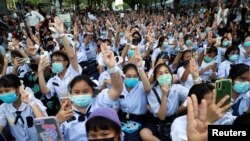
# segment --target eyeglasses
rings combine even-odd
[[[52,63],[57,62],[62,62],[66,60],[53,60],[51,61]]]

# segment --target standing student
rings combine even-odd
[[[106,66],[111,77],[111,89],[105,89],[98,93],[95,87],[97,87],[96,85],[89,77],[81,75],[74,78],[70,83],[68,87],[71,94],[70,97],[70,101],[66,101],[62,106],[61,109],[57,115],[58,122],[61,124],[61,129],[65,140],[70,141],[87,141],[87,136],[85,126],[86,121],[89,114],[96,109],[102,107],[106,107],[113,108],[123,89],[122,79],[115,64],[115,59],[112,51],[108,50],[105,44],[102,44],[102,52],[104,55],[103,59]],[[72,103],[72,106],[69,104]]]
[[[18,77],[12,74],[11,74],[1,77],[0,80],[0,98],[4,103],[0,105],[0,133],[1,133],[4,127],[8,125],[12,134],[15,138],[18,141],[38,141],[37,134],[35,129],[32,124],[33,120],[31,119],[36,118],[40,118],[46,116],[47,116],[46,109],[40,100],[34,98],[33,94],[29,94],[29,92],[22,89],[21,83]]]

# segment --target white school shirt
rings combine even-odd
[[[27,64],[25,64],[21,66],[17,69],[18,75],[19,78],[23,78],[26,73],[30,71],[31,71],[31,70]],[[11,74],[13,70],[13,66],[8,66],[6,70],[6,74]]]
[[[172,141],[187,141],[187,116],[185,115],[186,116],[182,116],[175,119],[171,126],[171,130],[170,134],[172,139]],[[213,125],[232,125],[233,121],[234,121],[235,117],[231,115],[231,113],[227,112],[229,113],[226,113],[223,117],[219,119],[215,122],[214,121]]]
[[[96,52],[96,50],[97,46],[95,42],[91,41],[86,45],[88,46],[86,46],[83,44],[85,52],[87,56],[88,61],[95,60],[97,55]]]
[[[206,82],[211,82],[210,76],[212,75],[212,71],[210,68],[209,70],[204,72],[204,73],[200,75],[201,79]],[[209,63],[206,63],[203,59],[201,66],[199,70],[201,70],[207,67],[208,66],[213,64],[217,62],[214,60]]]
[[[186,88],[179,84],[173,84],[170,88],[168,97],[167,98],[167,105],[166,114],[168,117],[174,115],[178,109],[179,107],[179,102],[182,101],[182,102],[186,100],[189,91],[190,90]],[[160,107],[160,105],[152,89],[151,92],[151,93],[147,95],[149,106],[150,104],[151,109],[151,113],[153,113],[156,118],[156,113],[159,111]],[[162,92],[160,86],[156,86],[155,89],[157,92],[161,100],[162,94]]]
[[[160,47],[155,49],[154,50],[151,57],[152,61],[155,62],[158,55],[162,52],[163,52]]]
[[[84,49],[83,50],[83,46],[79,46],[81,47],[76,51],[77,59],[78,63],[85,61],[87,61],[87,57]]]
[[[14,137],[15,137],[16,141],[38,141],[37,134],[36,130],[34,126],[29,128],[27,124],[26,117],[30,116],[33,117],[34,120],[35,116],[31,107],[32,106],[27,105],[26,103],[22,102],[19,108],[18,111],[22,111],[21,114],[22,117],[24,121],[24,125],[22,122],[20,118],[19,118],[17,123],[16,125],[14,124],[16,117],[16,113],[14,113],[18,110],[11,104],[3,103],[4,104],[0,105],[0,125],[1,127],[5,127],[8,123],[11,132]],[[47,116],[46,109],[46,108],[42,103],[40,100],[36,99],[36,103],[39,108],[44,115]]]
[[[185,70],[186,69],[182,66],[183,67],[178,68],[177,72],[177,76],[180,81],[181,85],[189,89],[194,85],[194,83],[193,78],[191,74],[189,74],[187,80],[184,82],[181,81],[181,78]]]
[[[42,21],[44,21],[44,17],[38,12],[36,11],[31,11],[31,12],[26,14],[27,20],[27,24],[30,26],[35,26],[41,22]]]
[[[250,65],[250,54],[246,59],[245,55],[245,51],[246,52],[244,48],[242,46],[240,49],[240,58],[239,62],[242,63],[246,63],[244,64]]]
[[[87,119],[87,117],[85,117],[85,121],[79,122],[78,119],[79,115],[77,113],[73,113],[76,118],[77,119],[70,122],[68,122],[66,121],[61,124],[60,127],[62,131],[63,136],[65,140],[66,141],[86,141],[88,140],[85,126]],[[93,100],[93,101],[87,109],[91,107],[90,112],[92,112],[97,109],[101,107],[105,107],[114,108],[114,106],[113,106],[116,101],[114,101],[108,97],[108,90],[110,89],[105,89],[99,93]]]
[[[144,91],[144,87],[142,82],[140,80],[139,82],[129,93],[126,88],[124,84],[123,90],[118,101],[115,106],[116,109],[121,109],[123,112],[138,115],[142,115],[146,113],[147,109],[147,100],[146,95],[147,95]]]
[[[237,98],[236,100],[232,100],[233,105],[234,104],[238,102],[240,100],[241,100],[239,106],[238,110],[239,114],[240,115],[241,115],[245,112],[248,111],[248,110],[250,106],[250,90],[244,94],[240,94]]]
[[[105,71],[101,73],[98,79],[99,83],[98,88],[100,89],[104,83],[105,81],[106,80],[111,79],[110,74],[106,71]],[[109,88],[112,86],[109,84],[108,83],[106,87]]]
[[[47,95],[46,93],[46,97],[49,99],[53,96],[55,95],[53,94],[57,94],[58,98],[59,98],[64,94],[68,93],[68,85],[74,77],[75,77],[81,74],[82,73],[82,69],[79,64],[78,66],[79,70],[79,72],[75,71],[71,64],[70,66],[69,64],[69,66],[63,79],[62,79],[57,75],[49,79],[48,83],[47,81],[47,86],[50,91]]]
[[[228,78],[231,67],[230,65],[233,63],[227,60],[226,60],[224,61],[219,65],[218,70],[218,76],[217,77],[221,79],[224,79],[222,78],[227,79]]]

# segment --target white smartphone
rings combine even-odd
[[[50,117],[39,118],[35,118],[34,121],[34,125],[37,131],[38,136],[39,140],[40,141],[46,141],[50,140],[57,141],[64,141],[63,137],[61,133],[60,129],[55,117],[53,116],[48,116]]]
[[[42,51],[41,50],[40,55],[42,58],[48,57],[47,58],[49,61],[50,59],[48,51]]]
[[[24,63],[29,64],[30,64],[30,58],[23,58],[24,62]]]

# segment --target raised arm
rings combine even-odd
[[[39,62],[38,71],[39,83],[40,89],[41,87],[41,92],[44,94],[48,94],[50,91],[46,84],[45,78],[44,76],[44,72],[45,68],[49,66],[50,64],[48,58],[47,60],[45,56],[44,58],[41,58]]]
[[[119,97],[123,89],[123,84],[121,76],[116,66],[115,58],[113,52],[108,49],[106,45],[107,44],[102,43],[101,45],[101,49],[103,54],[103,60],[106,66],[111,77],[111,87],[108,91],[108,93],[109,97],[113,100],[117,100]]]

